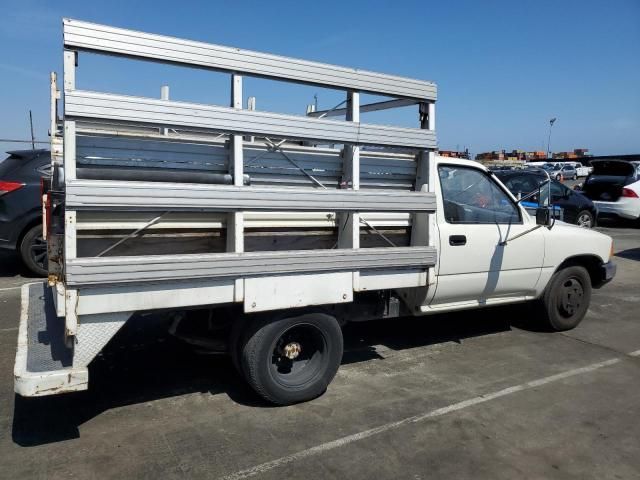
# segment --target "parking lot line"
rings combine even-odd
[[[567,378],[589,373],[605,367],[617,364],[622,360],[618,357],[573,369],[506,388],[493,392],[475,397],[427,412],[409,417],[354,434],[346,436],[270,461],[221,477],[221,480],[239,480],[255,476],[302,459],[313,456],[377,435],[408,425],[444,415],[519,392],[538,387]],[[640,356],[640,350],[628,354],[634,356]]]
[[[0,291],[2,291],[17,290],[21,288],[21,286],[17,286],[13,287],[10,287],[0,288]]]
[[[29,281],[25,281],[9,287],[4,287],[0,288],[0,291],[4,291],[17,290],[21,289],[24,284],[40,283],[36,281],[35,283],[32,279],[27,280]]]

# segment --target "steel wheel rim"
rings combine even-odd
[[[559,291],[557,305],[558,311],[564,318],[570,318],[578,313],[584,301],[584,289],[582,283],[575,277],[570,277],[564,281]]]
[[[578,217],[578,219],[577,223],[580,227],[587,228],[591,228],[592,224],[592,220],[590,215],[586,213],[584,213]]]
[[[285,387],[303,387],[316,379],[324,370],[328,362],[328,345],[326,337],[320,329],[314,325],[306,323],[295,325],[285,330],[273,343],[270,350],[269,367],[269,373],[276,382]],[[300,348],[299,354],[294,359],[288,358],[286,354],[296,350],[287,347],[297,344]]]
[[[45,270],[47,269],[47,244],[42,235],[37,235],[34,239],[30,246],[29,251],[30,256],[33,262],[39,267]]]

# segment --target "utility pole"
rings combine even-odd
[[[35,141],[32,116],[32,112],[33,111],[29,110],[29,116],[30,124],[31,136],[32,150],[35,150]]]
[[[552,126],[553,126],[557,119],[558,118],[554,117],[550,119],[549,124],[549,129],[547,147],[547,158],[549,158],[551,157],[550,150],[550,142]]]

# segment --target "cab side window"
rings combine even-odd
[[[438,169],[441,186],[445,218],[448,223],[475,224],[512,224],[521,222],[519,209],[502,189],[487,175],[480,170],[468,167],[451,166],[441,165]]]

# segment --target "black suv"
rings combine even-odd
[[[552,204],[561,208],[564,212],[563,220],[568,223],[575,224],[582,227],[590,228],[595,226],[597,215],[597,209],[591,200],[585,196],[568,188],[552,178],[550,187]],[[516,170],[512,171],[498,171],[494,173],[501,181],[516,197],[525,195],[536,190],[541,183],[547,179],[547,175],[543,171],[529,170]],[[537,202],[537,198],[532,198],[528,202]]]
[[[49,150],[26,150],[7,152],[10,156],[0,163],[0,248],[17,251],[27,268],[32,272],[41,276],[47,276],[47,254],[46,243],[43,239],[42,234],[41,179],[49,177],[51,171],[50,154]]]

